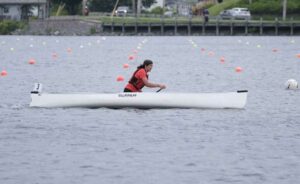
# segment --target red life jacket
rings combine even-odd
[[[143,69],[144,70],[146,69],[142,68],[141,69],[137,69],[134,73],[130,80],[129,79],[129,83],[133,85],[139,92],[145,85],[142,79],[139,79],[136,77],[135,76],[137,72]],[[145,70],[146,74],[146,78],[148,79],[148,75],[146,71]]]

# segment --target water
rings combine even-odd
[[[211,184],[228,183],[263,183],[300,183],[300,111],[298,107],[300,100],[299,90],[285,90],[284,82],[291,78],[300,81],[300,61],[296,56],[299,52],[300,37],[58,37],[0,36],[0,71],[6,70],[9,75],[0,78],[0,183],[8,184],[57,183],[75,184],[122,183],[126,184],[139,183],[155,183],[174,184],[207,183]],[[136,66],[146,58],[154,60],[154,67],[150,75],[150,81],[167,84],[167,89],[160,92],[219,92],[245,89],[249,90],[248,101],[244,110],[176,109],[156,109],[150,110],[128,109],[115,110],[102,108],[98,109],[75,108],[71,109],[49,109],[29,108],[31,90],[35,82],[41,82],[44,86],[44,91],[53,93],[94,92],[102,93],[121,92]],[[138,57],[132,61],[128,61],[128,56],[138,49]],[[125,76],[125,82],[115,82],[118,75]],[[37,64],[29,65],[27,61],[33,57]],[[234,72],[237,66],[244,68],[241,73]],[[125,63],[130,65],[130,69],[122,69]],[[220,57],[225,57],[225,63],[220,63]],[[279,52],[272,52],[272,48],[277,48]],[[144,89],[149,92],[156,89]],[[72,52],[68,52],[68,48],[72,48]]]

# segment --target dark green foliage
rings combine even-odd
[[[282,7],[281,3],[279,2],[270,3],[270,2],[265,1],[263,2],[256,2],[250,5],[249,8],[252,13],[257,14],[261,13],[270,14],[275,14],[281,11]]]
[[[82,0],[52,0],[52,3],[55,4],[65,3],[65,7],[68,12],[70,15],[81,14],[81,6]]]
[[[249,4],[249,0],[242,0],[242,1],[234,5],[233,7],[248,7],[253,14],[278,14],[278,15],[282,13],[282,0],[252,0],[252,4]],[[300,0],[287,0],[288,4],[287,5],[287,13],[290,14],[295,14],[300,12]]]
[[[90,34],[92,35],[96,33],[96,28],[94,27],[93,26],[90,30]]]
[[[17,29],[23,28],[24,26],[25,25],[21,22],[17,21],[3,20],[5,21],[0,21],[0,33],[1,35],[5,35],[9,34]]]
[[[143,0],[142,3],[143,1],[143,6],[147,8],[151,6],[152,4],[156,3],[156,0]]]
[[[59,7],[59,4],[52,4],[51,9],[51,13],[50,11],[51,16],[55,16]],[[60,15],[69,15],[69,12],[65,9],[63,9],[60,13]]]
[[[289,13],[300,14],[300,1],[298,0],[288,0],[288,5],[287,3],[288,8],[287,10]]]
[[[114,0],[92,0],[89,8],[90,8],[91,11],[108,12],[111,12],[113,10],[115,2]]]
[[[151,13],[155,14],[162,15],[164,11],[162,7],[156,7],[152,9]]]

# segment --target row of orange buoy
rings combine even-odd
[[[239,66],[237,67],[235,67],[235,71],[238,72],[238,73],[243,71],[243,69]],[[220,59],[220,61],[223,65],[225,63],[225,59],[223,55]],[[208,52],[208,56],[214,56],[215,54],[214,52],[210,51]],[[273,52],[277,52],[280,50],[276,48],[273,48],[272,50]],[[205,48],[201,48],[201,52],[205,52],[206,50]],[[261,48],[263,47],[259,44],[258,43],[257,48]],[[237,41],[240,43],[242,43],[242,41],[240,40]],[[248,45],[251,43],[247,42],[245,43]],[[297,57],[300,58],[300,54],[298,54]],[[296,43],[294,42],[290,41],[292,42],[290,43]],[[190,42],[193,43],[195,42]]]
[[[2,70],[0,74],[1,77],[4,77],[8,75],[8,72],[6,70]],[[32,65],[36,64],[36,60],[32,58],[28,60],[28,64]],[[53,59],[57,59],[58,58],[58,54],[57,53],[53,53],[52,56]],[[72,53],[72,49],[71,48],[67,48],[67,52],[70,53]],[[15,49],[11,48],[11,52],[12,51]],[[124,67],[126,67],[125,65]]]
[[[131,62],[135,60],[137,60],[138,54],[138,50],[141,50],[143,46],[143,44],[144,44],[149,40],[145,39],[142,42],[137,45],[136,49],[133,50],[128,56],[128,61]],[[121,82],[125,80],[125,79],[122,75],[118,75],[116,79],[116,81]],[[127,63],[124,63],[123,66],[124,69],[127,69],[131,66]]]
[[[132,55],[131,53],[128,57],[128,61],[129,59],[131,61],[136,59],[137,57],[138,51],[137,50],[133,50]],[[141,48],[141,46],[137,47],[140,48]]]
[[[133,50],[133,51],[132,53],[128,55],[128,60],[130,61],[134,61],[137,57],[138,50],[137,52],[137,50]],[[122,75],[118,75],[116,80],[117,82],[121,82],[125,80],[125,79]],[[124,63],[123,66],[124,69],[128,69],[129,68],[129,64],[128,63]]]
[[[242,67],[238,66],[236,68],[235,66],[235,70],[238,74],[239,73],[243,71]],[[220,57],[220,62],[221,64],[225,64],[225,57],[223,56]],[[212,57],[216,55],[215,54],[213,51],[208,51],[208,56]],[[201,52],[205,52],[207,50],[205,48],[201,48],[200,50]]]
[[[34,65],[35,63],[36,65],[36,60],[32,58],[30,60],[29,58],[28,64]],[[58,54],[54,52],[53,54],[52,52],[52,57],[53,59],[57,59],[58,58]],[[67,50],[68,53],[71,53],[72,51],[71,47],[70,49],[69,47]]]
[[[243,71],[243,68],[239,66],[237,66],[236,68],[235,66],[235,70],[238,74],[239,73]],[[225,59],[223,55],[221,58],[220,56],[220,61],[221,63],[225,63]],[[208,56],[214,56],[215,54],[214,52],[210,51],[208,52]],[[273,48],[272,51],[273,52],[275,53],[279,51],[279,49],[277,48]],[[202,51],[200,52],[204,52],[207,50],[204,48],[199,49]],[[257,48],[261,48],[262,46],[258,44],[257,47]],[[195,43],[192,41],[190,41],[194,47]],[[297,54],[296,57],[299,58],[300,58],[300,54]],[[291,43],[295,43],[295,41],[291,41]],[[245,44],[249,45],[250,43],[248,42]],[[239,42],[240,43],[241,43],[240,39]]]
[[[133,61],[137,58],[137,54],[138,52],[139,51],[135,50],[130,54],[128,55],[128,59],[129,61]],[[125,69],[129,68],[129,64],[128,63],[124,63],[123,66],[124,70]],[[123,81],[121,80],[116,80],[119,81]]]
[[[30,58],[27,62],[28,64],[33,65],[37,63],[37,62],[34,58]],[[8,75],[8,72],[6,70],[2,70],[2,72],[0,69],[0,77],[4,77]],[[57,59],[58,58],[58,54],[54,52],[53,54],[52,52],[52,57],[53,59]],[[73,51],[73,49],[69,47],[69,48],[66,49],[67,53],[71,54]],[[13,47],[11,47],[9,48],[11,52],[13,52],[17,50]],[[28,46],[32,48],[35,47],[34,44],[29,44]],[[3,45],[7,44],[6,43],[6,41],[2,41],[0,44]],[[128,64],[124,64],[124,68],[128,68],[129,66]],[[48,44],[44,41],[43,43],[42,41],[42,45],[45,46]],[[105,41],[106,39],[107,38],[103,37],[102,40]],[[60,43],[60,41],[58,40],[56,40],[56,43]],[[97,43],[100,43],[100,40],[97,40]],[[19,37],[18,39],[17,37],[17,41],[20,41]],[[32,37],[30,40],[33,41]],[[91,43],[88,44],[91,45]]]

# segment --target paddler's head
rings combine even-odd
[[[153,66],[153,62],[150,60],[146,60],[142,63],[144,64],[142,64],[136,68],[139,69],[143,68],[147,71],[145,72],[150,72]]]
[[[146,71],[146,72],[150,72],[153,66],[153,62],[150,60],[145,60],[143,64],[144,68]]]

